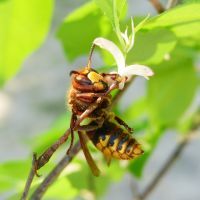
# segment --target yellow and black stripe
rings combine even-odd
[[[135,138],[124,129],[120,126],[112,122],[108,121],[104,122],[103,126],[95,131],[87,132],[87,134],[90,139],[93,143],[106,157],[110,157],[122,160],[129,160],[137,157],[142,154],[143,154],[143,150],[141,149],[141,145],[137,142]]]

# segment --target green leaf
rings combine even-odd
[[[141,29],[142,27],[143,29],[144,24],[146,24],[150,17],[150,15],[147,15],[146,17],[139,22],[135,28],[135,33]]]
[[[65,19],[58,31],[57,35],[62,44],[64,48],[65,53],[69,60],[73,60],[79,56],[83,55],[84,54],[89,54],[89,51],[91,47],[93,41],[96,37],[101,36],[107,35],[111,30],[111,26],[106,18],[102,16],[101,12],[98,8],[95,3],[91,2],[90,2],[79,8],[72,13],[68,16]]]
[[[153,29],[150,31],[144,31],[143,29],[136,34],[135,39],[135,43],[134,47],[129,53],[127,57],[127,62],[128,64],[141,63],[150,65],[156,64],[162,61],[163,60],[165,55],[173,50],[175,46],[176,42],[176,38],[172,31],[171,31],[167,29],[163,29],[157,28],[158,29]]]
[[[93,176],[91,171],[85,159],[84,160],[76,159],[73,163],[77,162],[80,164],[81,168],[77,171],[71,173],[67,175],[67,177],[70,181],[73,187],[77,188],[79,190],[89,190],[93,192],[98,196],[104,194],[110,183],[120,181],[125,172],[126,171],[119,166],[119,161],[114,161],[114,159],[109,167],[104,163],[103,165],[99,156],[99,160],[95,160],[97,165],[99,166],[101,173],[99,177],[97,177]],[[98,152],[99,155],[102,152]],[[80,182],[80,178],[81,176],[81,180]]]
[[[175,125],[180,118],[184,113],[190,104],[193,99],[196,92],[197,86],[197,76],[193,64],[192,59],[190,56],[191,52],[186,49],[178,48],[170,55],[169,59],[154,68],[155,75],[150,79],[148,86],[148,94],[147,99],[150,117],[152,121],[156,124],[162,124],[160,125],[170,126]]]
[[[163,131],[164,130],[159,129],[157,130],[153,129],[155,130],[148,131],[146,135],[144,136],[142,140],[144,144],[143,147],[145,154],[136,159],[132,161],[129,165],[129,169],[131,173],[135,176],[139,178],[141,178],[145,167],[152,154],[158,143],[158,142],[162,135]]]
[[[151,20],[148,21],[143,28],[146,29],[151,30],[154,28],[159,27],[163,27],[167,28],[172,31],[176,36],[179,39],[187,38],[194,39],[200,46],[200,36],[199,38],[200,32],[200,11],[199,13],[200,8],[200,4],[198,3],[193,3],[191,4],[187,4],[176,7],[167,11],[160,15],[155,17]]]
[[[182,0],[182,3],[199,3],[200,1],[200,0]]]
[[[144,28],[150,29],[158,27],[169,27],[169,28],[185,24],[188,23],[186,24],[193,22],[200,22],[200,14],[199,10],[200,8],[200,4],[196,3],[192,3],[194,4],[190,4],[178,6],[165,12],[162,14],[155,17],[148,21],[149,22],[145,24]]]
[[[125,13],[126,13],[126,9],[125,9],[123,9],[127,7],[127,1],[125,0],[94,0],[99,7],[102,11],[108,18],[110,21],[113,27],[115,33],[120,43],[122,50],[124,53],[125,55],[132,47],[132,42],[127,43],[123,37],[122,34],[123,31],[121,31],[120,24],[120,19],[121,13]],[[134,29],[133,25],[133,21],[131,18],[131,29],[130,27],[131,32],[129,35],[129,39],[131,42],[133,37],[134,39],[134,33],[133,29]],[[125,12],[123,11],[125,10]],[[127,30],[126,28],[125,30]],[[127,27],[127,24],[126,25]]]
[[[146,99],[147,98],[143,97],[135,101],[122,113],[120,114],[122,114],[122,118],[126,121],[130,123],[134,122],[133,121],[146,114],[147,106],[146,108],[147,104]]]
[[[59,179],[58,179],[47,191],[44,196],[44,200],[53,199],[61,200],[68,199],[74,199],[74,197],[78,194],[78,190],[72,186],[69,180],[64,177]]]
[[[45,38],[48,32],[51,20],[53,8],[53,0],[42,0],[44,1],[36,0],[28,0],[30,1],[22,0],[9,0],[5,1],[0,1],[0,22],[1,26],[0,33],[0,86],[5,83],[5,81],[11,78],[16,73],[23,63],[25,58],[37,48],[39,47]]]
[[[148,126],[149,121],[148,123],[147,109],[147,105],[146,98],[144,97],[141,98],[135,101],[129,106],[128,107],[125,111],[121,113],[121,112],[116,115],[120,116],[128,125],[133,128],[134,132],[134,134],[140,133],[140,131],[144,131]]]
[[[117,22],[118,25],[116,26],[119,26],[119,19],[122,13],[123,13],[127,6],[127,1],[125,0],[94,0],[94,1],[102,11],[108,18],[111,22],[114,28],[115,28]],[[115,7],[114,5],[115,3]]]
[[[28,144],[33,146],[34,152],[37,152],[38,156],[41,153],[56,141],[60,137],[64,134],[65,131],[69,128],[70,122],[70,114],[68,111],[66,116],[59,117],[61,118],[59,119],[54,123],[52,127],[44,133],[39,134],[36,138],[34,135],[34,139],[30,139],[32,140],[27,142]],[[33,140],[37,142],[35,142],[33,144]]]
[[[22,183],[26,183],[24,182],[23,182],[26,178],[28,174],[29,169],[31,162],[29,164],[29,162],[27,159],[26,161],[22,160],[20,161],[9,161],[1,164],[0,167],[0,172],[1,170],[0,177],[0,192],[4,192],[15,188],[16,190],[22,187]]]

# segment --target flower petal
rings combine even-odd
[[[135,64],[136,65],[132,65],[125,67],[125,68],[121,74],[119,75],[123,76],[127,76],[129,79],[132,75],[136,75],[145,77],[146,79],[150,79],[147,77],[151,76],[155,75],[154,74],[152,70],[148,67],[143,65]]]
[[[118,68],[118,72],[120,72],[124,70],[125,66],[125,60],[123,55],[119,48],[111,41],[101,37],[97,38],[93,41],[93,43],[101,48],[106,50],[112,54],[116,62]]]

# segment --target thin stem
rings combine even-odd
[[[53,182],[57,180],[57,179],[60,174],[65,168],[72,160],[79,151],[80,151],[81,147],[79,142],[74,145],[74,146],[71,150],[69,155],[65,155],[55,167],[43,181],[36,189],[32,195],[30,199],[33,200],[37,200],[41,199],[44,194],[47,190],[53,183]]]
[[[158,13],[161,13],[165,11],[165,9],[161,3],[160,4],[159,0],[149,0],[154,7]]]
[[[30,170],[29,175],[27,179],[25,187],[22,195],[21,200],[26,200],[28,195],[29,190],[35,175],[37,175],[37,170],[38,170],[46,164],[49,160],[53,154],[67,139],[70,133],[70,129],[68,129],[55,143],[46,150],[44,152],[37,160],[36,158],[36,154],[33,154],[33,158],[32,165]]]
[[[91,61],[93,52],[96,46],[95,44],[92,44],[89,55],[87,67],[90,69],[91,67]]]
[[[26,200],[28,195],[28,193],[30,189],[30,187],[34,178],[35,174],[34,166],[35,160],[35,155],[33,155],[32,164],[29,174],[27,181],[25,186],[24,191],[22,195],[21,200]]]
[[[138,200],[145,200],[152,192],[160,182],[161,180],[166,174],[175,162],[176,160],[181,154],[187,145],[190,140],[190,138],[189,137],[185,137],[178,145],[173,152],[169,158],[160,170],[156,175],[155,177],[140,196],[139,196]]]
[[[37,164],[36,168],[37,166],[36,170],[38,170],[46,164],[54,153],[62,144],[66,142],[70,134],[70,129],[67,129],[63,135],[51,146],[46,150],[44,152],[37,160]]]
[[[55,143],[51,146],[37,159],[35,158],[33,163],[32,168],[34,171],[35,175],[40,176],[37,174],[37,170],[38,170],[46,164],[52,156],[55,151],[67,140],[69,135],[71,132],[71,130],[69,128]],[[90,108],[90,112],[86,113],[89,114],[94,110],[95,110],[98,105],[97,103],[95,106],[94,104],[91,110]],[[74,130],[80,124],[83,119],[79,119],[75,125]],[[28,177],[27,182],[31,182],[29,184],[31,185],[33,178],[32,179]],[[99,104],[102,100],[103,102],[103,98],[99,97]],[[30,188],[30,185],[27,189],[26,194],[27,192],[26,196],[27,194],[28,196],[28,192]],[[35,157],[37,156],[34,153]],[[26,187],[25,188],[26,190]]]
[[[114,29],[118,38],[119,41],[121,45],[123,50],[125,49],[125,43],[123,39],[122,40],[121,32],[120,28],[119,19],[117,15],[117,11],[115,10],[117,10],[116,1],[114,0],[113,3],[113,13],[114,25]]]

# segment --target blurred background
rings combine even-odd
[[[69,72],[86,64],[89,50],[92,40],[98,36],[103,36],[116,41],[116,36],[109,21],[94,2],[85,0],[67,1],[31,1],[27,3],[23,1],[5,0],[0,2],[0,142],[0,199],[17,199],[23,190],[30,166],[32,151],[41,153],[60,136],[69,125],[70,113],[66,105],[66,93],[70,86]],[[126,59],[130,63],[146,64],[155,70],[155,76],[148,82],[141,78],[137,78],[124,94],[115,110],[119,114],[134,128],[136,137],[143,143],[147,153],[142,158],[129,163],[125,162],[114,161],[109,169],[106,165],[100,152],[91,146],[92,154],[100,167],[103,175],[99,178],[93,177],[81,152],[45,195],[43,199],[100,199],[104,200],[115,199],[131,200],[146,188],[176,148],[182,137],[194,131],[198,134],[200,97],[199,92],[199,79],[200,63],[199,59],[200,39],[200,1],[182,1],[176,6],[159,15],[152,2],[145,0],[129,0],[125,9],[126,14],[121,19],[121,26],[125,27],[132,15],[136,25],[149,14],[151,16],[140,30],[136,33],[135,46]],[[200,159],[198,154],[200,145],[200,140],[195,135],[194,139],[190,140],[182,153],[155,189],[146,199],[196,200],[200,199]],[[104,52],[96,51],[92,62],[97,68],[109,70],[108,67],[114,65],[113,60]],[[49,163],[41,170],[43,177],[34,181],[34,187],[38,184],[66,151],[68,144],[64,144]],[[161,1],[163,7],[167,6],[171,1]],[[77,183],[80,175],[83,179],[81,185]]]

